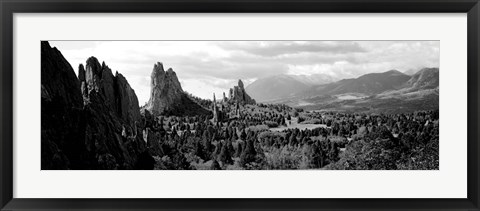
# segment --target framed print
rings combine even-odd
[[[338,1],[256,1],[252,2],[190,1],[83,1],[2,1],[1,73],[1,210],[38,209],[125,209],[260,210],[285,209],[292,210],[419,209],[478,210],[478,13],[478,1]]]

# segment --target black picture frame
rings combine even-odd
[[[479,210],[479,131],[479,80],[479,20],[480,6],[478,0],[341,0],[334,1],[330,0],[139,0],[71,0],[0,0],[1,21],[0,30],[0,47],[2,51],[0,59],[1,72],[0,77],[1,120],[0,135],[0,163],[0,210],[65,210],[69,209],[88,210],[116,210],[120,209],[143,210],[312,210],[443,210]],[[284,13],[387,13],[467,13],[468,23],[468,167],[468,197],[464,199],[21,199],[13,198],[13,114],[14,107],[13,102],[13,13],[139,13],[221,13]]]

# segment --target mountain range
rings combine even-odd
[[[380,73],[372,73],[363,75],[357,78],[345,79],[334,82],[323,81],[316,84],[310,84],[303,82],[296,77],[287,75],[281,75],[264,78],[258,80],[249,85],[246,89],[248,93],[254,97],[258,102],[265,103],[283,103],[295,107],[301,107],[309,109],[332,109],[362,111],[367,110],[394,111],[394,102],[402,104],[406,111],[417,109],[427,109],[438,108],[439,74],[439,68],[424,68],[417,71],[412,75],[408,75],[397,70],[391,70]]]
[[[291,75],[281,74],[283,75],[278,75],[261,78],[255,81],[246,87],[246,91],[251,94],[253,98],[259,102],[267,102],[272,100],[276,100],[294,96],[296,94],[307,90],[313,86],[318,85],[330,83],[336,80],[331,76],[323,74],[303,75]]]

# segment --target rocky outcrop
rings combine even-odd
[[[151,128],[145,128],[147,129],[143,130],[143,138],[145,142],[146,143],[150,154],[155,156],[159,156],[161,157],[164,155],[161,144],[160,145],[161,136],[160,138],[161,134],[159,132],[155,132],[150,129]]]
[[[117,111],[120,117],[126,122],[134,123],[139,122],[141,118],[140,114],[140,110],[139,106],[138,99],[134,91],[130,86],[126,79],[123,75],[116,72],[115,78],[116,78],[115,88],[117,96],[116,95],[117,105]]]
[[[206,115],[210,112],[191,100],[183,90],[175,72],[170,68],[166,71],[164,71],[163,64],[159,62],[154,66],[151,76],[151,90],[149,102],[147,103],[146,108],[153,116],[164,115],[186,116],[195,115]]]
[[[71,67],[58,50],[49,46],[47,42],[42,42],[42,169],[134,169],[153,168],[152,160],[142,136],[143,121],[141,121],[140,111],[136,94],[122,75],[117,73],[113,75],[111,69],[104,63],[100,64],[95,57],[88,58],[85,67],[80,64],[77,79]]]
[[[164,72],[163,64],[159,62],[155,64],[151,75],[151,90],[150,97],[149,101],[147,105],[147,109],[154,115],[159,115],[178,107],[184,92],[175,73],[171,68]]]
[[[117,72],[113,76],[111,69],[104,63],[101,65],[95,57],[89,57],[86,62],[86,69],[83,68],[83,65],[80,65],[78,74],[81,85],[82,94],[86,105],[88,105],[91,101],[92,92],[101,96],[102,100],[104,100],[102,104],[108,107],[111,111],[115,111],[117,116],[119,117],[133,130],[135,122],[139,123],[141,118],[140,111],[138,103],[138,99],[134,91],[130,86],[125,77],[121,74]]]
[[[241,104],[256,104],[255,100],[250,97],[245,90],[243,82],[240,79],[238,82],[238,85],[230,89],[229,93],[230,99],[228,100],[235,102],[237,102]]]
[[[116,72],[114,76],[111,70],[105,63],[100,64],[95,57],[89,57],[86,62],[84,82],[81,77],[82,68],[79,69],[79,79],[81,83],[85,85],[83,92],[85,114],[88,118],[86,120],[86,145],[89,151],[95,152],[98,168],[103,169],[133,169],[138,167],[139,163],[139,155],[147,150],[145,144],[142,140],[141,133],[143,125],[141,120],[140,111],[138,104],[138,100],[134,91],[130,86],[124,76]]]
[[[48,42],[41,42],[41,169],[85,169],[92,165],[93,159],[88,153],[84,144],[85,135],[84,131],[85,125],[85,118],[83,112],[83,101],[80,89],[80,84],[71,66],[57,49],[50,46]]]

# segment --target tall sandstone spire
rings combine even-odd
[[[150,98],[146,108],[154,115],[159,115],[165,112],[173,109],[178,106],[181,101],[182,96],[184,92],[177,77],[175,72],[171,68],[164,72],[163,64],[159,62],[154,65],[154,67],[151,76],[151,87]]]
[[[186,115],[207,114],[208,112],[199,105],[192,101],[183,90],[176,74],[170,67],[166,72],[161,62],[157,62],[153,68],[151,76],[151,85],[150,98],[146,106],[146,109],[155,116],[162,115],[180,115],[178,116]]]

